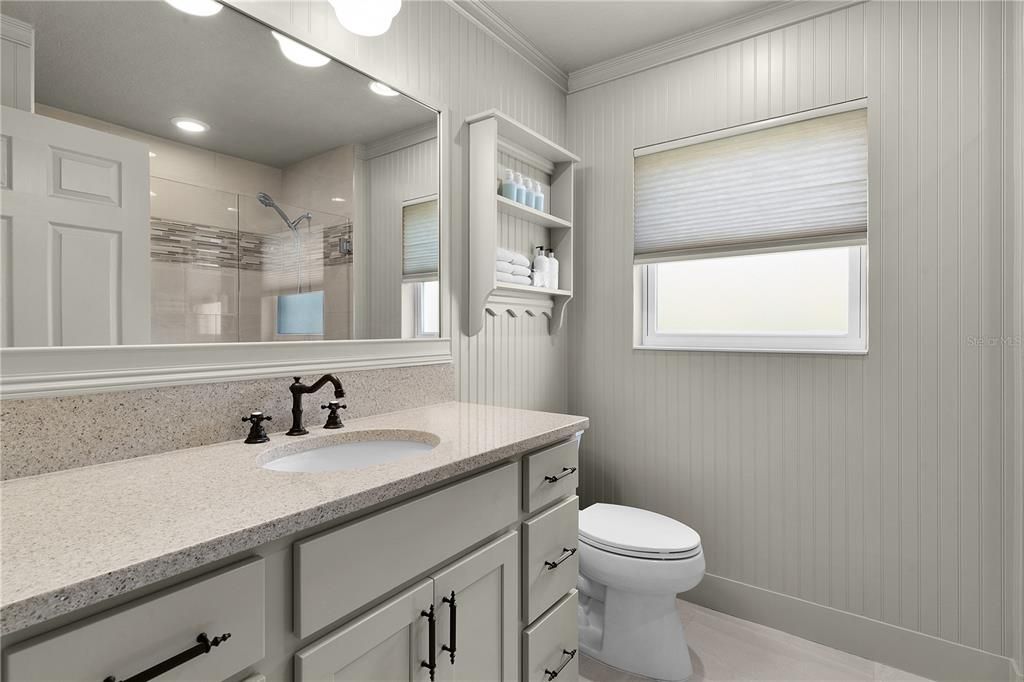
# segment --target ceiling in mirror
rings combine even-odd
[[[3,134],[13,147],[29,153],[13,154],[13,177],[36,180],[2,188],[5,206],[13,207],[3,226],[3,247],[12,263],[0,324],[0,346],[13,347],[135,345],[437,337],[439,330],[439,167],[437,112],[247,16],[211,0],[129,1],[105,2],[3,2],[2,14],[33,27],[34,73],[16,75],[33,79],[34,102],[4,101]],[[411,233],[421,259],[414,274],[404,264]],[[409,203],[421,204],[414,233],[406,223]]]

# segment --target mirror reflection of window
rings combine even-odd
[[[429,338],[439,336],[439,218],[437,197],[434,195],[404,202],[402,213],[403,259],[403,337]]]

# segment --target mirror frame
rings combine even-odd
[[[368,339],[305,341],[8,348],[0,349],[0,397],[13,399],[91,393],[177,385],[232,381],[327,372],[448,364],[453,361],[451,334],[450,167],[453,116],[447,109],[396,88],[403,95],[437,113],[440,241],[439,267],[440,323],[441,337],[434,339]],[[229,7],[250,19],[289,36],[291,32],[268,24],[243,9],[235,2],[227,2]],[[333,60],[374,80],[379,79],[333,56]]]

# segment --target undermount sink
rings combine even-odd
[[[366,467],[398,461],[428,453],[438,444],[439,439],[432,434],[421,432],[400,431],[388,432],[375,431],[364,434],[357,432],[345,434],[341,442],[310,444],[304,449],[286,446],[270,452],[267,460],[261,466],[266,469],[285,472],[330,472],[361,469]]]

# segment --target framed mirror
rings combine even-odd
[[[196,4],[129,0],[70,2],[4,1],[5,51],[17,48],[16,78],[4,74],[2,136],[0,343],[4,394],[19,395],[217,379],[332,367],[402,365],[450,360],[450,347],[442,332],[445,294],[442,114],[234,9],[212,2],[193,14]],[[10,35],[27,37],[11,47]]]

